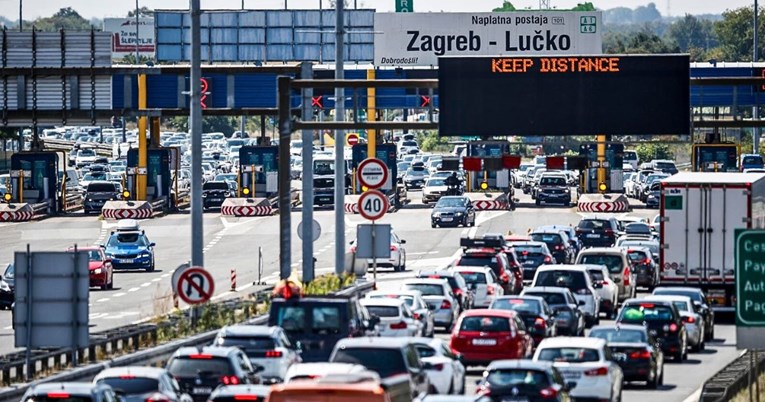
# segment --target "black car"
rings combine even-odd
[[[459,301],[460,305],[460,312],[473,308],[474,304],[474,293],[469,288],[463,277],[458,272],[441,270],[443,271],[419,271],[416,278],[446,279],[449,284],[454,294]]]
[[[658,287],[653,290],[653,295],[673,295],[686,296],[691,298],[696,312],[702,316],[705,322],[705,341],[712,341],[714,338],[715,314],[711,307],[711,305],[707,299],[705,293],[700,288],[684,287]]]
[[[508,243],[514,249],[519,262],[523,271],[523,280],[528,282],[532,281],[538,267],[544,264],[552,264],[554,258],[552,254],[545,243],[536,241],[516,241]]]
[[[636,273],[636,286],[643,286],[652,289],[659,284],[659,271],[658,267],[649,248],[643,247],[630,247],[627,249],[628,259],[634,272]]]
[[[84,213],[100,212],[107,201],[120,199],[120,192],[117,184],[110,181],[93,181],[88,184],[85,195],[84,194],[83,207]]]
[[[229,183],[225,181],[208,181],[202,185],[203,209],[214,208],[219,208],[227,198],[235,196],[235,191]]]
[[[589,217],[581,219],[576,228],[576,232],[584,247],[610,247],[615,243],[617,235],[619,231],[619,224],[615,217]]]
[[[0,278],[0,309],[11,308],[14,301],[14,288],[15,284],[14,275],[14,265],[11,263],[7,265],[7,266],[3,274]]]
[[[661,192],[661,183],[655,180],[650,186],[646,192],[646,196],[645,203],[647,208],[659,208],[660,204]]]
[[[26,402],[111,402],[120,400],[112,387],[106,384],[95,384],[88,382],[49,382],[30,386],[19,401]]]
[[[269,315],[269,325],[282,327],[293,345],[300,345],[302,362],[314,362],[327,361],[334,345],[341,339],[351,337],[360,337],[373,334],[377,319],[369,317],[356,298],[337,296],[318,296],[310,297],[276,298],[272,300]]]
[[[407,190],[415,188],[422,188],[424,185],[426,179],[429,175],[429,171],[423,166],[418,166],[412,165],[406,172],[403,178],[404,184]]]
[[[584,315],[573,295],[567,288],[547,287],[530,287],[524,289],[521,296],[536,296],[544,299],[550,308],[554,313],[556,319],[557,335],[576,336],[583,336],[586,327]]]
[[[540,231],[531,233],[530,236],[531,240],[545,243],[555,259],[556,263],[563,264],[573,263],[576,257],[576,253],[574,248],[569,241],[568,237],[565,233],[558,231]]]
[[[567,178],[562,174],[544,174],[540,179],[536,193],[536,205],[558,203],[567,206],[571,203],[571,193],[567,183]]]
[[[271,386],[261,385],[226,385],[216,388],[210,396],[208,401],[213,402],[238,402],[242,401],[255,402],[265,402],[270,392]]]
[[[569,242],[574,249],[575,256],[583,248],[580,239],[577,237],[575,228],[571,226],[565,225],[546,225],[535,228],[534,232],[539,232],[560,231],[564,232],[569,238]]]
[[[563,377],[554,366],[552,362],[544,362],[528,360],[499,360],[491,363],[483,373],[483,377],[478,383],[478,393],[484,396],[475,401],[497,402],[510,401],[544,402],[551,401],[560,402],[573,400],[570,396],[570,391],[575,387],[575,383],[565,383]]]
[[[510,310],[515,311],[523,321],[527,329],[537,345],[544,339],[549,337],[553,337],[557,335],[557,325],[554,312],[548,305],[542,297],[526,295],[527,296],[505,296],[498,298],[490,305],[489,309]]]
[[[445,196],[440,198],[434,207],[431,213],[431,227],[434,228],[438,226],[452,226],[456,227],[460,225],[466,227],[475,225],[475,210],[469,198],[465,196]]]
[[[208,346],[199,348],[191,347],[182,347],[175,352],[168,362],[166,368],[178,382],[182,391],[192,396],[194,401],[206,401],[215,388],[222,385],[259,384],[261,379],[257,374],[262,368],[258,366],[253,367],[249,359],[242,350],[236,347],[230,347]]]
[[[663,353],[672,356],[676,361],[681,362],[687,359],[687,351],[688,343],[686,330],[679,312],[674,304],[668,301],[652,301],[648,302],[635,299],[628,299],[623,304],[616,321],[619,324],[627,324],[646,325],[649,334],[657,339]]]
[[[664,355],[656,340],[643,325],[609,325],[607,326],[597,326],[592,328],[588,336],[605,340],[613,358],[622,370],[625,382],[636,381],[645,381],[648,388],[654,389],[663,384],[664,370]]]

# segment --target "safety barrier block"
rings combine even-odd
[[[2,203],[0,206],[0,222],[23,222],[31,220],[34,216],[34,211],[31,205],[27,203]]]
[[[467,193],[465,194],[472,202],[475,210],[479,211],[488,210],[509,210],[509,202],[506,193]]]
[[[267,198],[227,198],[223,203],[221,207],[221,215],[226,216],[242,217],[263,216],[273,216],[274,210]]]
[[[579,198],[577,206],[579,212],[602,213],[608,212],[613,213],[630,212],[630,207],[629,200],[622,194],[582,194]]]
[[[151,203],[146,201],[107,201],[102,209],[101,214],[104,219],[147,219],[153,217],[153,209]]]

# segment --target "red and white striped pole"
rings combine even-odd
[[[233,291],[236,291],[236,271],[235,269],[231,269],[230,271],[231,289],[229,290]]]

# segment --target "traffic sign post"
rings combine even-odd
[[[389,202],[387,196],[378,190],[368,190],[362,194],[359,198],[357,206],[360,214],[365,218],[372,221],[371,228],[371,241],[372,247],[371,258],[373,262],[373,280],[376,284],[376,278],[377,264],[376,260],[377,256],[376,249],[375,221],[383,217],[389,208]],[[361,169],[362,165],[359,166],[359,176],[361,181]],[[368,159],[363,162],[375,160],[380,161],[375,159]],[[384,183],[386,179],[382,179],[379,183]],[[357,235],[358,243],[362,239]],[[384,173],[387,179],[387,168]],[[366,184],[362,180],[362,186]],[[359,248],[360,244],[357,244],[357,249]],[[386,245],[389,246],[390,242]],[[385,167],[384,163],[382,166]]]
[[[765,347],[765,230],[736,229],[735,236],[736,319],[737,349],[761,349]]]
[[[210,273],[201,267],[192,267],[185,270],[178,276],[178,280],[175,291],[182,300],[187,303],[193,305],[202,304],[210,300],[214,292],[214,281]]]
[[[361,162],[358,167],[358,179],[360,184],[370,189],[378,189],[384,186],[388,179],[388,169],[386,165],[382,160],[374,158],[368,158]]]
[[[351,147],[359,143],[359,135],[356,133],[348,133],[346,137],[346,145]]]
[[[396,12],[410,13],[414,12],[413,7],[413,0],[396,0]]]

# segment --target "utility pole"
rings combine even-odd
[[[135,2],[135,24],[136,22],[135,32],[136,36],[135,41],[135,65],[139,64],[139,8],[139,1],[137,0]]]
[[[19,32],[22,32],[23,30],[23,18],[22,16],[23,0],[19,0]]]
[[[759,29],[758,12],[759,14],[758,0],[754,0],[754,12],[753,23],[754,27],[753,46],[753,63],[759,62],[759,39],[758,34]],[[761,132],[759,126],[753,129],[753,147],[752,154],[759,154],[759,144]],[[753,108],[753,121],[759,121],[759,104],[755,104]]]
[[[200,0],[190,0],[191,24],[191,54],[190,89],[190,119],[189,126],[191,134],[191,154],[192,158],[191,171],[191,265],[199,267],[204,267],[203,254],[203,234],[202,174],[202,141],[201,85],[200,81],[201,75],[201,57]]]
[[[345,224],[344,199],[345,187],[344,134],[344,130],[335,130],[335,229],[336,234],[335,247],[335,271],[338,276],[344,273],[345,247]],[[335,5],[336,18],[335,61],[335,79],[340,80],[344,79],[344,0],[336,0]],[[344,88],[339,86],[335,90],[335,121],[345,121],[344,102]]]

